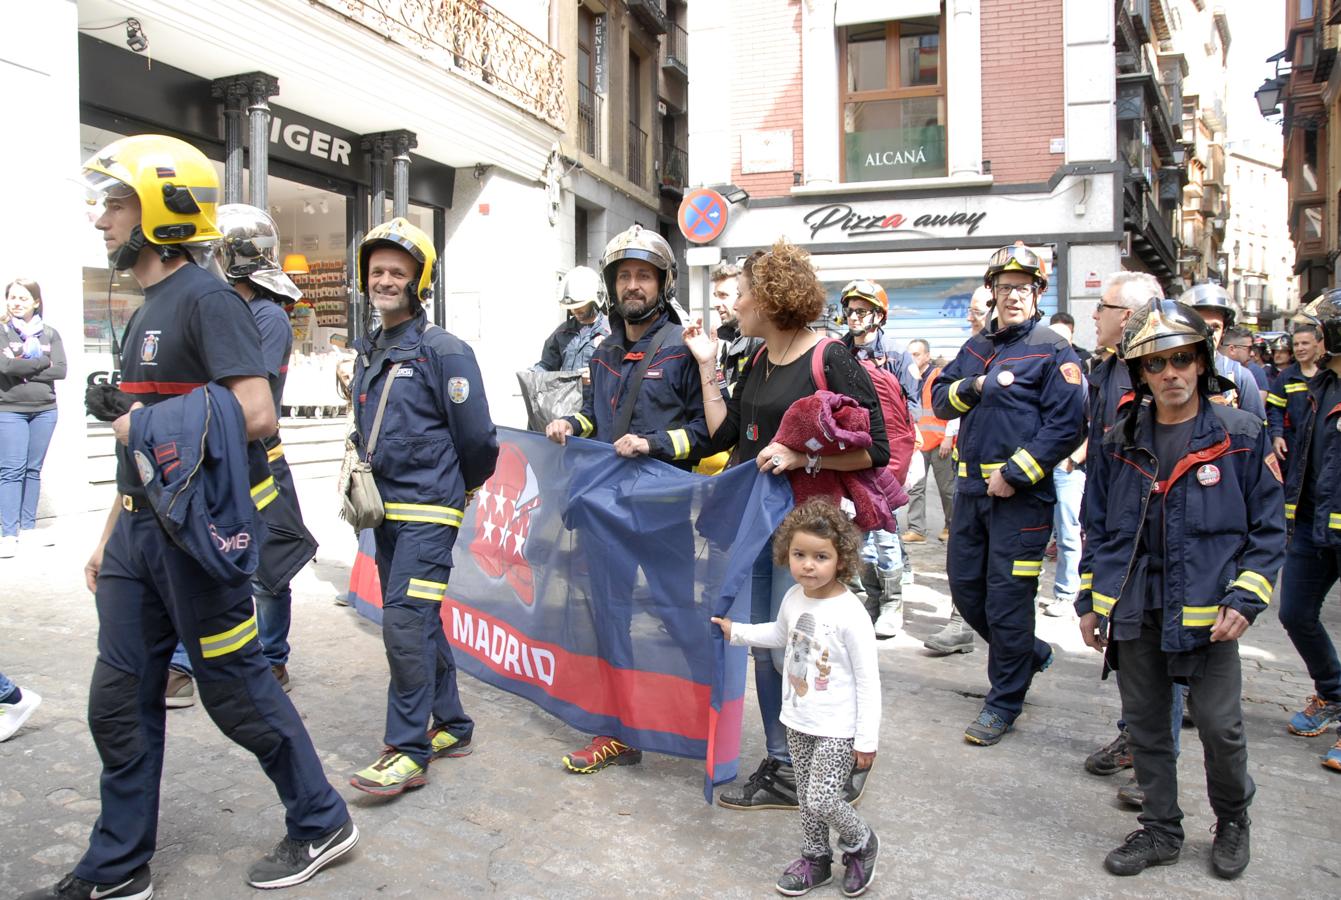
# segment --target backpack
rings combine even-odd
[[[869,360],[858,360],[872,381],[884,419],[891,459],[886,467],[901,486],[906,479],[914,448],[916,433],[915,425],[909,413],[905,396],[901,386],[893,373]],[[822,337],[815,347],[811,359],[812,378],[818,390],[829,390],[824,371],[824,355],[828,345],[843,343],[834,337]],[[757,363],[765,348],[761,346],[755,355],[752,364]]]

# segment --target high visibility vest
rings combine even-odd
[[[934,415],[932,403],[931,389],[934,382],[942,371],[942,367],[935,367],[923,377],[921,394],[922,414],[918,421],[918,427],[921,433],[923,442],[922,450],[927,451],[938,448],[944,438],[947,424],[946,420],[940,419]]]

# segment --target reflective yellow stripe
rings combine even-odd
[[[407,597],[421,599],[440,603],[445,597],[448,584],[410,577],[407,592]]]
[[[225,632],[200,639],[202,654],[205,658],[216,658],[227,654],[239,649],[252,639],[257,637],[258,632],[257,617],[253,615],[241,624]]]
[[[284,451],[282,443],[276,445],[267,451],[267,458],[269,462],[273,462],[283,457],[284,455]]]
[[[1184,627],[1208,627],[1214,624],[1220,608],[1216,606],[1185,606],[1182,611],[1182,623]]]
[[[1265,603],[1269,604],[1273,590],[1273,584],[1261,575],[1250,570],[1244,570],[1231,585],[1231,587],[1238,587],[1249,591],[1257,596]]]
[[[452,507],[418,504],[387,502],[385,506],[386,513],[385,518],[392,521],[421,522],[459,527],[462,523],[463,512]]]
[[[1020,448],[1010,457],[1024,472],[1031,482],[1036,484],[1044,477],[1045,473],[1032,455],[1024,448]]]
[[[1287,503],[1284,507],[1286,520],[1294,520],[1296,515],[1297,505]]]
[[[959,399],[958,392],[960,386],[967,379],[961,379],[951,384],[948,395],[951,405],[958,411],[962,413],[968,412],[971,408],[968,404]]]
[[[968,477],[967,463],[960,462],[958,466],[958,477]]]
[[[1283,408],[1287,407],[1287,399],[1284,397],[1274,393],[1268,393],[1266,397],[1266,402],[1272,405]]]
[[[591,435],[594,431],[594,425],[589,419],[578,412],[574,417],[578,422],[581,427],[581,431],[580,436],[587,437]]]
[[[992,473],[1004,467],[1005,463],[1001,462],[991,462],[989,463],[978,463],[979,475],[984,479],[989,479]],[[958,475],[961,477],[969,477],[968,463],[960,462],[958,469]]]
[[[278,490],[273,477],[269,477],[251,488],[251,497],[257,510],[262,510],[272,502],[278,495]]]
[[[1092,591],[1092,605],[1095,612],[1101,615],[1106,616],[1110,614],[1116,603],[1116,599],[1096,591]]]
[[[1288,393],[1304,392],[1308,390],[1308,386],[1307,383],[1301,382],[1293,382],[1285,384],[1285,391]]]
[[[690,451],[690,443],[686,429],[674,429],[667,432],[672,444],[673,454],[674,459],[679,460],[687,458]]]
[[[1329,529],[1341,529],[1341,513],[1331,513],[1329,516]]]
[[[1013,563],[1012,575],[1019,577],[1036,577],[1040,575],[1042,570],[1042,562],[1029,560],[1014,560]]]
[[[1080,575],[1080,590],[1092,590],[1093,584],[1093,573],[1087,572]]]

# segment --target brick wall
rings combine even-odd
[[[981,33],[983,104],[983,159],[991,161],[991,171],[997,184],[1044,182],[1064,160],[1064,155],[1049,153],[1049,139],[1065,137],[1064,116],[1062,0],[986,0],[981,5]],[[1095,15],[1112,15],[1111,5],[1095,5]],[[953,48],[949,48],[948,65],[954,66]]]
[[[755,197],[789,195],[793,182],[792,171],[747,175],[740,173],[740,133],[791,129],[793,133],[793,170],[803,172],[802,143],[801,0],[735,0],[732,4],[732,33],[740,36],[731,61],[733,93],[731,105],[732,125],[732,180]],[[694,78],[711,78],[711,62],[696,58],[693,68]]]

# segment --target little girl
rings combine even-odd
[[[879,844],[875,834],[844,798],[844,788],[854,763],[868,768],[875,760],[881,712],[876,640],[871,620],[861,601],[842,585],[859,567],[862,535],[838,508],[825,499],[814,499],[795,508],[786,517],[772,540],[776,565],[788,564],[796,584],[783,598],[777,621],[752,625],[712,617],[732,644],[772,648],[787,647],[781,720],[785,726],[795,774],[803,837],[802,856],[787,867],[775,886],[780,894],[797,897],[832,880],[829,828],[836,829],[846,869],[841,888],[845,896],[854,897],[864,894],[874,877]]]

